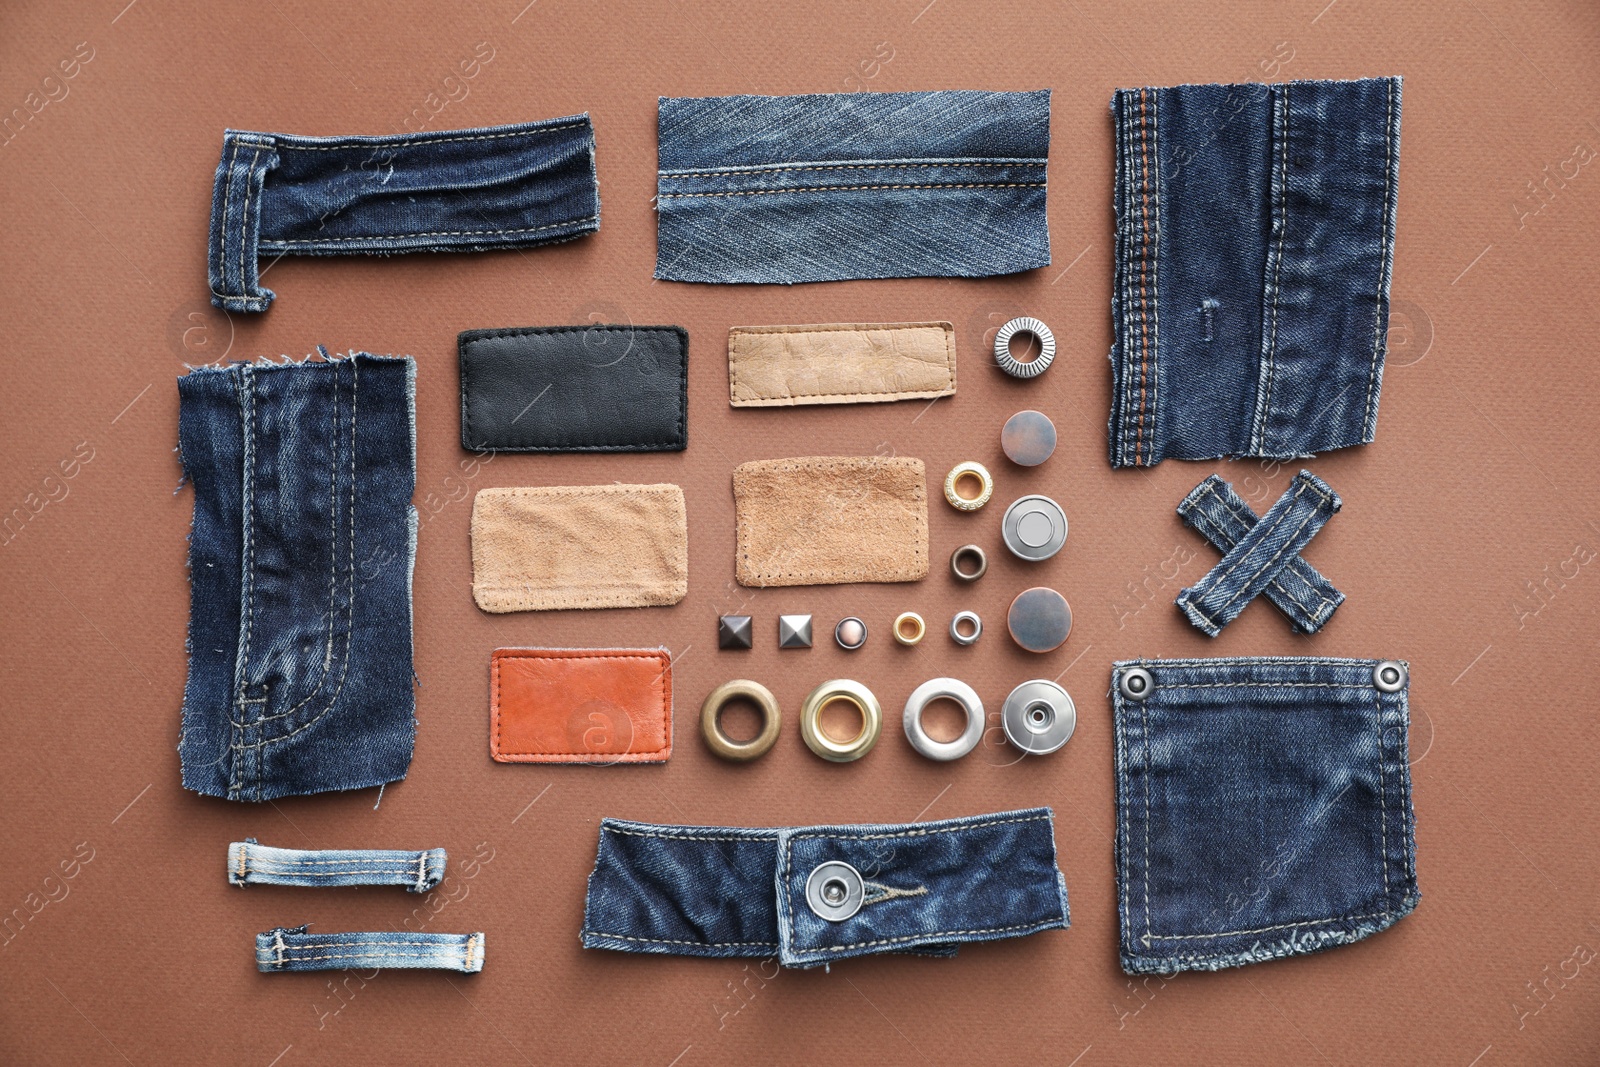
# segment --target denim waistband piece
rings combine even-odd
[[[1113,385],[1109,451],[1112,467],[1153,466],[1165,458],[1200,459],[1239,456],[1294,458],[1374,440],[1386,342],[1395,224],[1402,81],[1397,77],[1340,82],[1324,81],[1123,89],[1111,99],[1116,142]]]
[[[927,823],[759,829],[657,825],[606,819],[602,822],[596,865],[589,880],[582,940],[585,948],[712,957],[777,957],[783,965],[808,967],[866,954],[912,951],[951,956],[959,943],[1003,939],[1069,925],[1066,882],[1057,865],[1051,809],[1038,808]]]
[[[1262,593],[1290,619],[1294,631],[1308,634],[1318,632],[1344,600],[1344,595],[1298,554],[1286,555],[1284,564],[1268,581]],[[1224,479],[1214,474],[1201,482],[1176,508],[1179,516],[1225,555],[1260,521],[1255,513]]]
[[[258,254],[330,255],[360,253],[389,254],[414,250],[466,252],[525,247],[567,240],[597,231],[600,217],[592,125],[586,114],[516,125],[392,136],[310,137],[227,129],[215,179],[211,217],[208,270],[213,305],[233,312],[264,312],[275,296],[259,283]]]
[[[456,934],[394,931],[311,934],[304,925],[294,928],[276,928],[256,935],[256,965],[260,972],[314,971],[352,969],[436,969],[475,973],[484,967],[484,933]]]
[[[1050,263],[1046,194],[1050,92],[953,91],[659,99],[658,254],[655,278],[692,282],[783,283],[872,278],[989,276],[1032,269]]]
[[[415,732],[411,600],[417,517],[409,502],[414,488],[414,362],[359,353],[321,362],[239,364],[198,369],[178,380],[180,453],[186,477],[194,486],[194,517],[189,540],[191,607],[188,641],[189,663],[179,743],[184,787],[203,794],[256,803],[282,796],[375,786],[406,777]]]
[[[441,848],[419,851],[381,850],[311,850],[285,849],[259,845],[254,838],[230,844],[228,855],[228,880],[232,885],[265,884],[314,887],[333,887],[367,885],[399,885],[414,893],[425,893],[436,887],[445,874],[447,859],[446,850]]]
[[[1112,677],[1117,805],[1117,857],[1122,967],[1128,974],[1212,970],[1316,951],[1365,938],[1412,912],[1419,900],[1408,757],[1409,712],[1404,664],[1396,664],[1399,686],[1376,684],[1376,659],[1270,658],[1131,660],[1114,664]],[[1127,683],[1135,671],[1148,672],[1143,690]]]
[[[1175,601],[1193,625],[1213,638],[1243,611],[1250,601],[1284,571],[1341,506],[1341,500],[1325,482],[1303,469],[1267,513],[1226,552],[1221,560],[1193,586],[1182,590]]]

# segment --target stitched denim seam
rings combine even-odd
[[[1282,260],[1287,227],[1287,170],[1289,127],[1289,90],[1286,83],[1274,100],[1274,133],[1281,138],[1279,174],[1273,180],[1274,206],[1274,221],[1278,228],[1278,241],[1272,264],[1273,280],[1266,288],[1270,296],[1271,324],[1269,337],[1264,340],[1258,390],[1256,421],[1251,443],[1252,451],[1258,454],[1266,454],[1266,436],[1275,366],[1276,336],[1279,319],[1279,302]]]
[[[1120,928],[1125,934],[1132,931],[1129,890],[1131,838],[1130,829],[1131,789],[1127,783],[1132,774],[1125,723],[1128,705],[1113,686],[1115,741],[1117,824],[1118,837],[1117,848],[1118,885]]]
[[[1308,581],[1308,585],[1318,597],[1318,604],[1316,609],[1309,608],[1275,577],[1269,584],[1277,589],[1314,621],[1320,621],[1319,616],[1333,601],[1317,590]],[[1204,495],[1208,495],[1217,501],[1219,505],[1237,518],[1244,525],[1251,526],[1260,519],[1252,513],[1249,520],[1217,490],[1215,481],[1207,480]],[[1202,512],[1193,512],[1208,519]]]
[[[1141,179],[1141,211],[1139,293],[1140,344],[1141,348],[1139,382],[1140,396],[1134,462],[1137,466],[1144,451],[1143,438],[1145,423],[1147,370],[1149,350],[1149,308],[1146,289],[1146,281],[1149,274],[1150,244],[1150,232],[1148,219],[1150,182],[1149,167],[1148,126],[1145,122],[1147,90],[1140,89],[1140,116],[1138,125],[1142,158]]]
[[[1144,762],[1144,790],[1145,794],[1144,823],[1144,862],[1142,875],[1146,924],[1146,938],[1153,934],[1149,891],[1150,873],[1149,847],[1151,815],[1150,782],[1152,774],[1150,752],[1150,735],[1148,717],[1148,701],[1139,701],[1142,724],[1141,746],[1143,750]]]
[[[1391,282],[1392,260],[1391,245],[1394,208],[1393,195],[1394,180],[1393,161],[1393,145],[1395,134],[1393,127],[1394,79],[1386,79],[1386,117],[1384,129],[1385,150],[1385,185],[1380,253],[1379,286],[1375,301],[1374,341],[1367,385],[1367,392],[1363,420],[1363,438],[1370,441],[1374,435],[1373,386],[1378,373],[1378,361],[1386,346],[1384,303]]]
[[[1214,543],[1229,539],[1227,530],[1204,512],[1192,512],[1182,517]],[[1307,619],[1315,620],[1315,613],[1303,603],[1274,577],[1268,582],[1269,587],[1275,589],[1301,611]],[[1206,493],[1216,496],[1209,484]],[[1217,496],[1219,503],[1226,507],[1221,497]]]
[[[1016,157],[999,161],[956,159],[944,161],[867,161],[847,163],[788,163],[762,164],[739,167],[701,168],[658,171],[658,178],[691,177],[734,177],[766,171],[817,171],[851,169],[905,169],[939,167],[1007,167],[1024,166],[1045,167],[1048,160],[1036,157]]]
[[[631,830],[607,826],[605,832],[638,837],[689,840],[744,842],[777,841],[778,831],[772,831],[770,835],[754,836],[704,835],[677,833],[660,833]]]
[[[1309,926],[1348,922],[1356,922],[1364,919],[1385,917],[1393,914],[1392,909],[1384,908],[1383,910],[1363,914],[1333,917],[1257,928],[1225,931],[1201,934],[1179,935],[1149,935],[1149,940],[1201,940],[1269,932],[1276,930],[1301,928]]]
[[[218,223],[220,245],[217,258],[218,268],[217,276],[220,284],[227,289],[226,266],[226,250],[228,215],[234,181],[234,168],[237,164],[238,146],[239,142],[234,141],[227,169],[227,176],[221,216]],[[219,293],[213,287],[212,294],[227,297],[233,294]]]
[[[288,876],[308,878],[338,878],[350,875],[363,874],[404,875],[409,878],[414,872],[411,864],[379,868],[347,869],[332,871],[304,871],[291,868],[274,868],[257,863],[250,873],[277,876]]]
[[[246,678],[253,635],[255,494],[254,489],[254,468],[256,460],[255,435],[254,378],[249,364],[243,366],[233,385],[242,411],[241,424],[243,439],[241,470],[241,498],[244,502],[241,508],[241,610],[244,632],[235,667],[234,696],[240,719],[245,715]],[[231,720],[234,730],[230,745],[229,796],[243,794],[244,758],[239,754],[246,746],[242,743],[248,729],[242,722]],[[261,787],[257,770],[257,792]]]
[[[1229,597],[1216,611],[1220,616],[1237,600],[1292,547],[1294,542],[1311,522],[1318,517],[1320,508],[1313,508],[1289,537],[1285,539],[1267,560],[1242,584]],[[1298,489],[1296,495],[1296,501],[1300,495]],[[1283,514],[1288,514],[1288,508]]]
[[[939,931],[933,931],[838,945],[794,949],[797,957],[905,942],[910,941],[994,933],[1003,933],[1019,931],[1037,931],[1059,925],[1059,919],[1046,919],[1038,922],[998,927]]]
[[[1335,498],[1324,491],[1308,477],[1297,475],[1295,479],[1295,488],[1289,504],[1274,520],[1274,526],[1265,530],[1260,544],[1268,543],[1274,529],[1292,509],[1305,489],[1310,488],[1323,502],[1316,506],[1297,530],[1286,540],[1261,569],[1239,588],[1225,603],[1214,611],[1219,615],[1274,562],[1318,513],[1325,506],[1331,509]],[[1233,571],[1249,556],[1246,552],[1229,569],[1197,597],[1190,597],[1191,606],[1196,600],[1203,600],[1208,593],[1220,586]],[[1208,621],[1213,621],[1196,607],[1196,612]]]
[[[1244,553],[1229,566],[1227,570],[1213,581],[1208,581],[1210,574],[1201,580],[1201,585],[1206,587],[1197,594],[1186,597],[1180,596],[1180,601],[1213,626],[1220,629],[1220,625],[1210,616],[1200,609],[1199,605],[1204,602],[1207,594],[1223,585],[1231,574],[1243,563],[1250,553]],[[1277,527],[1281,525],[1284,519],[1291,511],[1306,487],[1306,483],[1302,482],[1295,487],[1289,505],[1276,515],[1271,526],[1266,528],[1258,545],[1266,544]],[[1227,602],[1213,610],[1213,614],[1222,614],[1238,595],[1237,591]],[[1247,581],[1240,589],[1248,588]]]
[[[288,858],[267,858],[263,855],[270,846],[256,846],[255,867],[259,868],[261,862],[294,865],[320,865],[343,864],[362,862],[390,862],[408,865],[412,862],[411,856],[407,854],[381,859],[374,859],[369,850],[354,850],[365,854],[349,859],[312,859]],[[250,846],[239,849],[240,859],[240,873],[244,874],[244,862]],[[435,850],[426,850],[416,854],[425,859],[430,858]],[[271,851],[296,851],[290,850],[271,849]]]
[[[411,233],[329,237],[314,239],[277,239],[262,242],[262,246],[271,251],[290,245],[316,245],[341,242],[367,241],[376,242],[424,237],[445,236],[473,236],[535,232],[592,221],[597,217],[593,214],[556,223],[535,227],[486,230],[430,231]]]
[[[1160,312],[1159,279],[1161,189],[1160,185],[1159,136],[1159,90],[1151,93],[1151,120],[1150,141],[1155,147],[1155,162],[1153,171],[1147,162],[1146,179],[1155,205],[1151,216],[1150,251],[1151,312],[1152,316],[1150,394],[1149,422],[1150,430],[1150,442],[1145,457],[1147,466],[1153,465],[1158,425],[1158,410],[1160,391],[1160,335],[1159,330]]]
[[[1327,682],[1262,682],[1249,681],[1243,682],[1174,684],[1162,683],[1157,687],[1164,690],[1183,689],[1227,688],[1241,687],[1250,688],[1341,688],[1367,690],[1373,687],[1369,684],[1362,684]]]
[[[753,947],[774,948],[779,947],[779,942],[760,942],[718,941],[712,942],[649,938],[644,938],[589,930],[584,932],[590,937],[603,938],[642,943],[685,945],[710,948],[717,947]]]
[[[875,840],[929,835],[937,833],[954,832],[978,829],[994,826],[1039,821],[1049,821],[1046,815],[1036,815],[1018,819],[999,819],[979,822],[963,823],[941,827],[877,834],[866,834],[831,832],[799,833],[789,834],[789,840],[796,840],[826,838],[846,841]]]
[[[1380,784],[1380,850],[1382,874],[1384,883],[1384,897],[1385,905],[1389,905],[1391,892],[1389,873],[1389,860],[1387,826],[1387,777],[1385,771],[1387,756],[1385,749],[1383,717],[1384,713],[1383,701],[1378,691],[1374,687],[1373,696],[1376,720],[1378,746],[1377,759]]]
[[[251,164],[244,177],[245,184],[240,223],[241,233],[239,258],[240,262],[239,290],[248,295],[251,286],[246,267],[246,255],[249,245],[249,208],[251,187],[256,166],[259,162],[261,151],[260,147],[255,147]]]
[[[411,140],[412,135],[402,135],[389,139],[377,138],[344,144],[312,145],[288,143],[277,139],[275,147],[300,151],[320,151],[357,150],[365,148],[406,148],[420,145],[541,135],[567,129],[583,127],[590,123],[587,117],[580,121],[549,127],[503,133]]]
[[[1124,256],[1118,281],[1123,319],[1121,372],[1122,384],[1118,399],[1122,406],[1121,431],[1121,455],[1125,460],[1135,426],[1132,404],[1131,352],[1127,342],[1135,340],[1135,305],[1130,274],[1132,268],[1136,221],[1133,216],[1133,120],[1127,94],[1123,94],[1121,122],[1121,192],[1124,202],[1120,205],[1126,221],[1118,230]]]
[[[657,199],[704,198],[840,191],[865,191],[915,189],[974,189],[997,188],[1045,188],[1046,182],[1030,183],[960,183],[891,184],[836,186],[793,187],[754,190],[699,193],[657,193]]]
[[[367,952],[347,954],[330,954],[310,956],[292,955],[277,964],[280,968],[286,963],[295,963],[337,959],[356,959],[379,960],[389,959],[410,960],[436,960],[453,959],[453,951],[447,956],[446,951],[454,948],[450,945],[439,945],[434,951],[420,952]],[[291,948],[289,952],[293,953],[296,949]]]

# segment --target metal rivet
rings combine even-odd
[[[979,545],[971,544],[959,547],[952,553],[950,564],[952,573],[957,579],[968,582],[975,581],[985,574],[987,567],[987,555]],[[963,569],[963,561],[970,563],[970,569]]]
[[[1070,605],[1060,593],[1047,587],[1033,587],[1018,594],[1009,607],[1006,626],[1017,645],[1027,651],[1038,653],[1050,652],[1061,646],[1070,635],[1073,619]]]
[[[1002,326],[996,334],[993,350],[996,363],[1006,373],[1015,378],[1030,379],[1042,374],[1052,364],[1056,351],[1056,342],[1052,332],[1046,324],[1035,318],[1023,316],[1011,320]],[[1026,363],[1017,360],[1010,354],[1010,342],[1014,335],[1022,333],[1032,334],[1040,340],[1041,350],[1037,357]]]
[[[709,750],[721,758],[737,762],[744,762],[756,759],[772,748],[781,731],[781,713],[776,699],[770,691],[755,681],[740,679],[725,683],[713,690],[702,705],[700,721],[702,736]],[[762,729],[755,738],[747,742],[735,742],[722,730],[719,719],[723,707],[730,701],[737,698],[747,699],[756,705],[762,714]]]
[[[1052,456],[1057,443],[1057,433],[1052,421],[1041,412],[1029,409],[1018,412],[1009,418],[1003,427],[1001,437],[1002,449],[1011,461],[1021,466],[1037,466]]]
[[[725,650],[746,650],[752,648],[752,617],[747,615],[722,615],[718,621],[718,648]]]
[[[1051,558],[1064,546],[1068,535],[1068,522],[1063,510],[1054,500],[1042,495],[1029,495],[1018,499],[1009,506],[1002,519],[1002,536],[1009,550],[1019,558],[1029,561],[1040,561]]]
[[[830,861],[818,865],[807,878],[805,892],[807,904],[818,917],[830,922],[840,922],[856,914],[864,903],[865,889],[864,880],[858,871],[850,864],[838,861]]]
[[[1153,677],[1148,670],[1138,667],[1122,670],[1119,679],[1119,690],[1126,699],[1140,701],[1146,699],[1153,690],[1154,684]]]
[[[780,615],[778,645],[780,649],[811,648],[813,643],[812,615],[807,614],[797,614],[793,615]]]
[[[944,493],[947,500],[952,506],[961,511],[975,511],[988,502],[993,492],[993,481],[987,469],[979,463],[969,461],[958,464],[950,470],[944,483]],[[959,490],[974,480],[977,482],[977,492],[966,496]]]
[[[981,740],[987,723],[982,702],[970,685],[953,678],[935,678],[917,687],[909,697],[903,713],[903,728],[913,748],[926,758],[942,761],[958,759],[970,753]],[[929,736],[922,723],[922,714],[928,704],[937,699],[951,699],[961,706],[966,715],[966,726],[961,736],[954,741],[940,742]]]
[[[956,614],[952,619],[949,630],[951,638],[958,644],[964,646],[971,646],[977,642],[982,632],[982,622],[980,617],[975,613],[969,610],[964,610]],[[969,623],[972,629],[970,634],[962,633],[962,623]]]
[[[859,617],[847,617],[836,624],[834,634],[836,641],[841,648],[852,651],[861,648],[866,642],[868,633],[866,624]]]
[[[1405,665],[1399,661],[1388,660],[1378,663],[1373,672],[1373,683],[1380,691],[1388,693],[1398,692],[1406,686],[1408,678],[1408,671]]]
[[[920,642],[925,635],[926,629],[925,621],[918,613],[909,611],[900,614],[894,621],[892,629],[893,636],[898,643],[907,646],[914,646]]]
[[[1002,724],[1008,740],[1027,754],[1041,755],[1052,753],[1063,747],[1075,732],[1076,710],[1069,694],[1055,682],[1037,678],[1017,686],[1008,696],[1002,708]]]

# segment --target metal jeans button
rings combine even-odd
[[[1121,674],[1119,681],[1119,690],[1127,700],[1142,701],[1148,697],[1154,686],[1153,677],[1148,670],[1138,667],[1125,669]]]
[[[864,899],[864,881],[858,871],[850,864],[838,861],[830,861],[818,865],[808,877],[805,890],[807,904],[818,917],[831,922],[840,922],[853,916],[861,909]]]
[[[1389,660],[1378,663],[1373,672],[1373,683],[1380,691],[1388,693],[1398,692],[1407,685],[1408,673],[1406,666],[1398,661]]]

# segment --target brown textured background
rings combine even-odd
[[[1053,6],[955,0],[772,5],[473,0],[455,6],[99,0],[71,5],[11,2],[0,13],[0,115],[22,106],[81,41],[94,55],[0,150],[0,291],[5,347],[0,397],[0,507],[15,517],[0,549],[0,853],[6,857],[0,916],[19,913],[0,948],[0,1059],[8,1063],[636,1063],[873,1062],[1594,1064],[1600,1057],[1600,804],[1596,784],[1600,554],[1594,241],[1600,214],[1600,13],[1581,0],[1237,3],[1214,9],[1076,0]],[[1170,599],[1216,558],[1171,510],[1189,487],[1218,467],[1261,511],[1295,468],[1175,462],[1113,475],[1105,458],[1112,241],[1110,91],[1122,85],[1405,74],[1394,324],[1376,444],[1311,462],[1347,504],[1305,554],[1350,597],[1323,634],[1302,640],[1262,601],[1211,642],[1182,622]],[[420,730],[410,780],[386,791],[239,806],[182,792],[174,748],[185,665],[187,492],[177,493],[175,378],[187,363],[306,352],[318,344],[415,355],[420,367],[416,645]],[[1116,966],[1108,663],[1133,656],[1306,652],[1410,659],[1421,907],[1389,932],[1327,954],[1226,972],[1130,982]],[[1050,170],[1053,266],[1015,278],[725,288],[652,282],[655,96],[1044,86],[1055,89]],[[786,824],[944,817],[1050,803],[1072,902],[1072,930],[964,950],[957,961],[885,958],[781,975],[761,964],[582,952],[577,944],[583,893],[601,815],[691,823]],[[207,305],[204,255],[210,190],[224,126],[319,135],[396,132],[482,41],[494,54],[428,130],[593,113],[604,209],[599,235],[554,249],[474,256],[280,260],[264,279],[280,298],[265,316],[222,316]],[[931,507],[934,559],[970,539],[996,548],[1003,502],[1032,490],[1056,496],[1073,522],[1066,551],[1031,569],[995,550],[988,578],[959,588],[938,569],[920,585],[748,591],[732,583],[731,467],[749,458],[881,452],[921,457],[933,475],[975,457],[999,475],[996,503],[972,518]],[[457,330],[591,321],[682,324],[692,332],[690,449],[651,456],[502,457],[466,476],[458,465]],[[678,481],[690,513],[690,596],[676,608],[496,617],[478,612],[469,594],[469,494],[486,485]],[[487,655],[496,645],[669,645],[677,655],[677,753],[665,768],[496,766],[487,756]],[[252,967],[252,935],[281,922],[333,930],[397,928],[423,901],[393,889],[228,888],[224,847],[248,835],[282,847],[448,847],[454,881],[427,929],[488,932],[483,974],[391,973],[334,990],[325,975],[260,975]],[[1021,679],[1059,676],[1079,702],[1079,733],[1059,755],[1018,763],[993,743],[953,766],[922,761],[893,733],[861,764],[829,766],[803,750],[792,716],[809,686],[838,674],[868,681],[895,714],[914,683],[946,671],[972,682],[992,707]],[[937,403],[731,412],[727,404],[725,330],[734,324],[932,320],[957,324],[960,393]],[[742,674],[769,683],[791,715],[779,747],[752,767],[716,763],[693,732],[693,711],[713,685]],[[1040,659],[1010,647],[1002,612],[1016,590],[1038,582],[1065,591],[1078,616],[1068,645]],[[984,361],[985,334],[1017,312],[1043,317],[1061,340],[1057,366],[1033,385],[1009,382]],[[1025,405],[1047,410],[1062,436],[1056,458],[1032,472],[1010,468],[997,450],[1002,419]],[[715,615],[742,607],[757,615],[758,649],[740,656],[714,650]],[[814,612],[819,646],[780,656],[774,646],[779,611]],[[973,650],[955,650],[941,630],[960,607],[979,610],[991,629]],[[874,626],[868,648],[850,657],[825,641],[833,620],[850,612]],[[887,622],[905,607],[925,613],[935,632],[915,651],[888,641]]]

